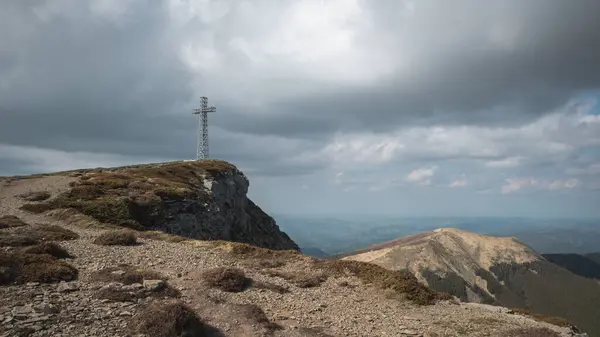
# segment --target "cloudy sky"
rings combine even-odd
[[[5,175],[194,158],[196,123],[191,111],[205,95],[218,112],[210,116],[211,156],[233,162],[250,177],[252,198],[268,212],[301,214],[472,215],[600,217],[600,36],[600,1],[529,0],[478,1],[474,0],[251,0],[92,0],[0,1],[0,175]]]

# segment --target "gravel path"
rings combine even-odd
[[[66,189],[72,178],[61,176],[43,177],[0,182],[0,215],[15,215],[31,224],[51,223],[73,230],[81,236],[76,240],[60,242],[75,258],[67,260],[80,271],[78,281],[56,284],[33,284],[0,287],[0,322],[5,330],[0,332],[1,336],[130,336],[129,324],[146,303],[155,299],[142,299],[135,303],[95,299],[93,295],[108,284],[92,280],[92,274],[100,269],[125,264],[159,272],[168,278],[168,283],[181,291],[183,301],[189,304],[205,322],[219,330],[221,336],[243,337],[248,336],[429,336],[509,336],[511,329],[526,328],[548,328],[564,336],[573,336],[567,329],[553,326],[520,316],[504,313],[493,307],[447,301],[431,306],[417,306],[397,298],[389,298],[383,291],[361,283],[357,278],[329,278],[318,287],[300,288],[279,277],[268,276],[265,270],[250,261],[237,258],[217,245],[207,242],[177,243],[140,239],[141,244],[136,246],[100,246],[92,242],[102,231],[95,229],[86,229],[44,216],[25,213],[18,209],[24,203],[17,195],[33,191],[48,191],[54,196]],[[236,267],[241,269],[255,282],[263,282],[288,288],[290,292],[281,294],[271,290],[252,287],[240,293],[229,293],[207,287],[201,280],[202,273],[214,267]],[[270,321],[279,324],[283,329],[271,329],[269,325],[245,316],[240,310],[240,304],[252,304],[262,308]],[[293,272],[310,271],[312,258],[302,257],[274,269],[280,272]]]

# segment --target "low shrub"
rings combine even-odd
[[[137,245],[137,240],[136,236],[132,231],[128,230],[114,230],[112,231],[108,231],[101,234],[94,240],[94,243],[98,245],[113,246],[113,245],[124,246],[130,246]]]
[[[39,201],[43,201],[48,199],[52,196],[49,192],[45,191],[38,191],[34,192],[28,192],[17,196],[20,198],[27,201],[34,202]]]
[[[205,324],[201,320],[190,307],[180,302],[166,303],[155,302],[143,309],[135,318],[133,329],[135,333],[156,337],[170,337],[193,336],[217,336],[221,334],[214,333],[215,329]]]
[[[218,267],[205,271],[202,275],[203,280],[211,287],[219,289],[228,292],[241,292],[247,289],[251,284],[251,280],[247,278],[242,270],[235,268]]]
[[[28,254],[0,252],[0,284],[10,284],[14,283],[19,284],[30,282],[51,283],[62,281],[71,281],[76,279],[78,275],[77,269],[69,264],[50,255],[44,254]]]
[[[29,236],[15,234],[13,233],[8,234],[0,233],[0,247],[23,247],[35,245],[41,243],[37,239]]]
[[[40,244],[28,247],[23,249],[21,253],[28,254],[45,254],[50,255],[59,259],[68,258],[72,257],[68,252],[68,251],[59,245],[55,243],[51,242],[45,242]]]
[[[138,268],[128,265],[123,264],[116,267],[105,268],[92,273],[92,279],[101,282],[118,282],[127,285],[135,283],[143,283],[144,280],[165,280],[166,278],[160,274],[154,271]]]
[[[19,218],[19,217],[11,215],[5,215],[0,217],[0,229],[18,227],[27,226],[28,224]]]
[[[309,273],[301,271],[293,272],[283,272],[276,270],[266,270],[264,274],[274,277],[280,277],[292,283],[300,288],[306,288],[317,287],[327,280],[327,275],[320,273]]]

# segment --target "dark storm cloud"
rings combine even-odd
[[[77,18],[61,13],[45,22],[37,18],[30,2],[19,2],[18,12],[5,14],[20,15],[19,20],[33,22],[33,33],[12,45],[0,46],[0,73],[6,78],[14,77],[0,93],[0,112],[2,119],[0,126],[0,142],[19,145],[38,145],[67,150],[119,151],[118,142],[142,142],[153,140],[160,144],[169,138],[168,133],[185,126],[185,120],[179,121],[166,115],[173,107],[186,102],[192,95],[191,76],[176,54],[179,46],[173,44],[168,30],[166,9],[157,2],[138,2],[128,12],[122,25],[113,24],[105,18],[90,13],[86,2],[73,2],[69,9]]]
[[[286,162],[285,157],[304,151],[316,151],[335,131],[358,130],[385,131],[404,126],[439,124],[517,125],[536,118],[563,103],[577,91],[600,87],[600,2],[593,0],[567,1],[439,1],[414,1],[414,11],[401,1],[363,1],[364,17],[371,23],[354,34],[357,51],[379,53],[407,61],[376,84],[345,86],[323,85],[324,89],[318,93],[278,96],[279,84],[268,77],[240,71],[240,81],[271,97],[271,103],[258,109],[222,100],[217,103],[220,114],[211,118],[213,125],[242,136],[236,138],[221,137],[215,132],[212,153],[225,159],[233,159],[270,172],[296,169],[305,173],[320,166]],[[230,39],[245,35],[244,24],[272,22],[289,3],[283,1],[263,12],[264,17],[236,17],[236,10],[209,24],[193,19],[183,31],[172,24],[166,2],[134,1],[122,16],[114,20],[92,13],[87,2],[73,1],[45,19],[39,17],[33,7],[50,2],[40,1],[3,2],[0,20],[0,143],[66,150],[184,158],[193,154],[195,122],[188,112],[196,95],[212,89],[203,74],[193,73],[181,59],[182,45],[188,41],[179,36],[184,31],[212,31],[216,37],[212,44],[198,43],[215,49],[219,58],[231,72],[253,66],[252,62],[230,54]],[[269,143],[253,144],[245,141],[244,135],[275,135],[314,141],[280,149]],[[234,81],[215,96],[237,95]],[[274,72],[293,68],[295,64],[273,61]],[[292,71],[289,82],[310,81]],[[264,26],[263,34],[278,28]],[[257,0],[256,7],[267,4]],[[317,89],[321,83],[313,80]]]

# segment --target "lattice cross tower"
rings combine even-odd
[[[208,126],[208,112],[216,112],[216,107],[208,107],[208,97],[201,97],[201,107],[194,109],[193,114],[198,115],[197,155],[197,160],[210,158],[209,157]]]

